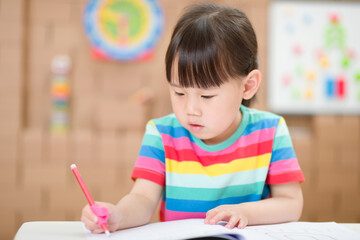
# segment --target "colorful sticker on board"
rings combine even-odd
[[[153,52],[153,49],[158,41],[163,30],[164,18],[162,11],[155,0],[90,0],[86,7],[84,15],[84,25],[86,33],[92,45],[92,52],[97,58],[123,61],[144,60],[150,58]]]

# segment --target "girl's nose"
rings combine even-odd
[[[200,116],[201,114],[200,104],[197,99],[190,97],[187,100],[185,107],[185,111],[187,115],[193,115]]]

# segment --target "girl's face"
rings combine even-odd
[[[241,121],[241,113],[239,109],[242,101],[244,88],[241,80],[233,79],[222,84],[221,86],[207,89],[195,88],[186,88],[180,87],[177,80],[170,84],[170,93],[173,111],[181,124],[196,137],[204,141],[204,143],[211,145],[217,144],[222,142],[229,138],[237,129]]]

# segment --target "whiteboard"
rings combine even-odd
[[[269,24],[268,87],[268,99],[269,107],[272,111],[284,114],[360,114],[360,3],[352,2],[327,2],[275,1],[270,4],[269,15]]]

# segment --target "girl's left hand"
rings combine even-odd
[[[227,221],[227,223],[224,227],[231,229],[235,227],[237,227],[241,229],[245,228],[248,224],[248,217],[243,213],[242,208],[237,204],[235,205],[222,205],[210,210],[206,213],[206,217],[204,221],[205,224],[209,224],[213,225],[218,223],[220,221]]]

